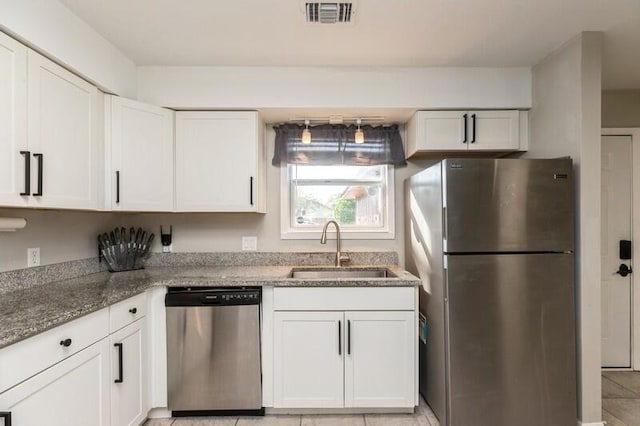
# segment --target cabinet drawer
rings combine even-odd
[[[109,332],[112,333],[130,324],[136,320],[145,316],[146,314],[146,293],[143,293],[124,300],[115,304],[110,307]]]
[[[108,335],[108,309],[103,309],[99,311],[80,318],[0,350],[0,393],[92,344]],[[64,346],[60,343],[68,339],[71,341],[69,346]]]
[[[415,310],[416,289],[412,287],[341,287],[337,288],[321,287],[293,287],[281,288],[275,287],[274,292],[274,310],[286,311],[311,310],[350,310]]]

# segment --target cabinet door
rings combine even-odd
[[[31,183],[34,206],[41,207],[77,209],[96,209],[98,201],[98,169],[99,141],[97,135],[97,109],[98,90],[92,85],[29,49],[28,58],[28,144],[32,155],[32,176]]]
[[[37,426],[41,425],[54,426],[109,426],[109,356],[108,339],[103,339],[0,395],[0,411],[11,411],[13,424],[23,426]]]
[[[172,211],[174,206],[174,160],[173,111],[123,98],[112,96],[110,100],[111,125],[107,137],[107,148],[111,153],[111,165],[106,169],[111,171],[104,181],[111,183],[106,192],[109,198],[106,204],[111,206],[112,210],[137,211]]]
[[[19,195],[25,191],[25,161],[30,161],[30,156],[24,157],[19,151],[27,151],[27,120],[27,94],[26,90],[27,66],[27,47],[0,32],[0,206],[8,206],[25,207],[28,201],[28,197]]]
[[[274,312],[274,408],[340,408],[344,406],[343,401],[344,390],[343,382],[344,321],[343,312]]]
[[[468,135],[465,129],[465,117],[466,111],[418,111],[415,116],[413,126],[415,126],[415,150],[420,151],[467,151],[468,142]]]
[[[515,151],[519,149],[519,111],[515,110],[499,110],[495,111],[468,111],[469,119],[468,123],[469,131],[469,141],[468,146],[470,151]]]
[[[409,311],[391,312],[345,312],[346,324],[345,387],[345,407],[413,407],[415,403],[415,346],[417,338],[415,330],[415,313]]]
[[[259,163],[262,150],[261,131],[257,112],[221,112],[210,111],[206,112],[176,112],[176,211],[247,212],[255,212],[264,210],[261,204],[263,179],[261,171],[265,166]]]
[[[144,363],[146,353],[145,340],[145,319],[143,318],[111,335],[111,423],[118,426],[139,425],[146,417],[147,412],[146,401],[147,390]]]

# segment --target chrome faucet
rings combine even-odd
[[[328,220],[324,226],[321,237],[320,242],[322,244],[326,244],[327,236],[327,229],[330,224],[334,224],[336,229],[337,239],[336,238],[337,244],[335,262],[335,267],[341,267],[343,262],[347,264],[350,260],[349,256],[345,254],[341,254],[341,243],[340,228],[338,223],[334,220]]]

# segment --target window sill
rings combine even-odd
[[[395,232],[387,230],[383,231],[368,232],[362,231],[349,231],[341,230],[341,240],[390,240],[395,239]],[[311,231],[291,230],[281,232],[281,240],[320,240],[322,231],[316,230]],[[328,239],[336,239],[336,231],[328,231]]]

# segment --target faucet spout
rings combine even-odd
[[[327,230],[329,225],[331,224],[335,225],[337,238],[336,237],[337,244],[336,248],[335,267],[341,267],[341,262],[344,260],[349,261],[348,257],[341,254],[341,237],[339,224],[334,220],[330,220],[325,223],[322,233],[320,241],[321,244],[326,244],[327,236]]]

